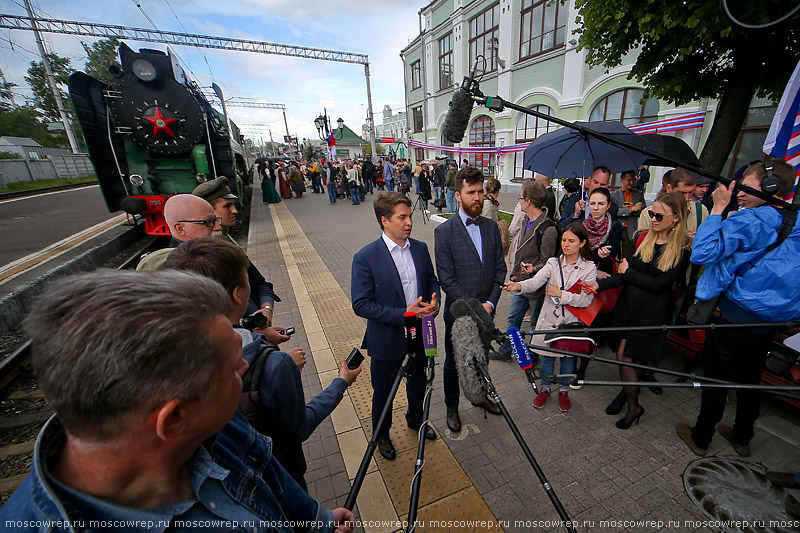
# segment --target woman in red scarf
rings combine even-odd
[[[598,279],[602,279],[614,274],[613,261],[619,259],[622,232],[623,228],[619,222],[612,221],[609,211],[611,204],[611,196],[609,190],[604,187],[597,187],[591,194],[589,198],[589,214],[582,223],[589,233],[589,241],[592,252],[592,258],[598,270]]]

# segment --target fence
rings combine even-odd
[[[0,189],[7,188],[7,183],[12,183],[42,179],[68,178],[94,175],[94,169],[88,156],[84,154],[70,155],[48,155],[46,159],[4,159],[0,160]]]

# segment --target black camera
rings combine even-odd
[[[240,321],[240,325],[246,329],[251,331],[258,328],[264,328],[267,324],[267,317],[262,314],[258,313],[250,316],[243,317]]]

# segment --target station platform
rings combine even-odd
[[[644,388],[639,400],[646,410],[639,424],[624,432],[613,426],[618,417],[607,416],[603,410],[619,391],[616,387],[586,387],[570,393],[573,408],[567,413],[560,412],[555,397],[541,411],[532,408],[533,391],[515,362],[491,361],[489,371],[500,396],[578,531],[719,531],[689,498],[684,487],[683,472],[697,459],[676,434],[675,425],[682,420],[694,424],[700,405],[700,390],[670,388],[659,396]],[[381,235],[369,195],[359,207],[344,199],[330,205],[326,194],[305,193],[277,204],[262,204],[256,184],[252,202],[248,254],[283,300],[276,306],[274,325],[297,328],[297,333],[282,348],[304,347],[308,357],[302,377],[307,400],[317,394],[337,376],[337,363],[362,342],[366,323],[354,314],[350,303],[350,272],[353,253]],[[453,434],[446,428],[442,381],[444,325],[440,314],[436,324],[440,339],[430,418],[439,438],[426,444],[417,531],[562,531],[566,530],[503,417],[485,415],[462,397],[460,409],[463,430]],[[363,371],[330,418],[325,420],[304,445],[308,466],[306,477],[311,495],[330,508],[343,505],[371,435],[369,357]],[[405,427],[405,393],[402,385],[394,402],[392,439],[398,453],[395,461],[386,461],[376,452],[357,500],[358,531],[375,532],[404,531],[417,446],[417,433]],[[752,444],[753,456],[742,461],[761,464],[769,470],[792,471],[800,470],[800,414],[770,397],[764,399]],[[412,236],[427,243],[433,257],[435,222],[424,223],[417,211]],[[588,379],[618,380],[617,367],[595,362],[589,367]],[[739,460],[731,445],[718,434],[710,446],[710,454]],[[496,323],[504,330],[510,297],[505,293],[499,302]],[[516,191],[501,194],[501,209],[512,211],[518,196]],[[680,371],[681,360],[673,354],[663,360],[662,367]],[[732,424],[734,408],[728,405],[723,422]],[[606,349],[598,355],[612,357]]]

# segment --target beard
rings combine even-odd
[[[466,204],[462,203],[461,208],[468,217],[473,218],[478,217],[482,212],[483,208],[482,204]]]

